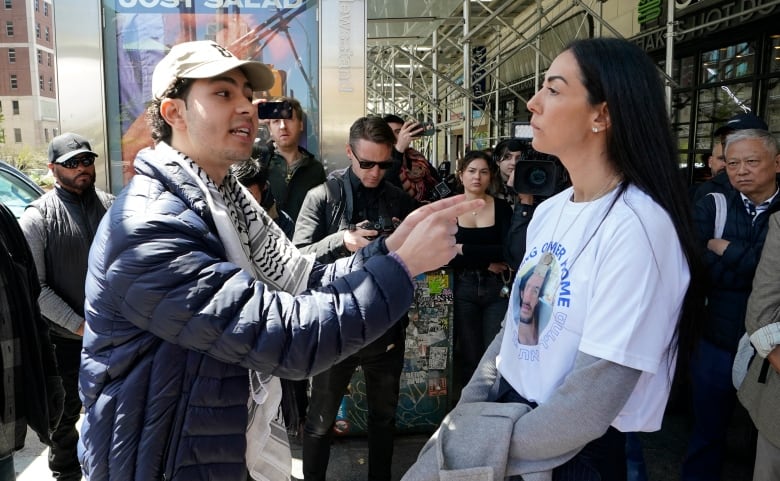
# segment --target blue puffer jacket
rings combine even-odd
[[[325,369],[379,337],[409,308],[414,290],[403,266],[387,255],[382,241],[375,242],[351,257],[326,266],[316,265],[310,278],[311,289],[296,297],[270,290],[227,260],[210,212],[197,187],[173,164],[165,162],[156,151],[146,150],[134,161],[137,174],[120,194],[100,225],[91,250],[86,287],[86,325],[79,383],[85,410],[78,455],[88,480],[244,480],[249,368],[289,378],[303,378]]]

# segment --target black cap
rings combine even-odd
[[[737,130],[755,129],[764,130],[768,130],[768,126],[761,118],[749,113],[740,113],[731,118],[714,132],[714,136],[718,137]]]
[[[96,157],[99,155],[92,151],[90,143],[86,138],[74,133],[64,133],[54,138],[49,145],[48,156],[50,163],[62,163],[75,156],[82,153],[88,153]]]

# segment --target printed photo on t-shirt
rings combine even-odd
[[[516,331],[517,342],[523,345],[537,345],[540,334],[548,323],[552,312],[552,306],[556,282],[547,282],[551,277],[555,279],[559,267],[554,262],[554,256],[546,252],[534,266],[527,262],[518,274],[520,280],[512,286],[515,291],[511,298],[516,300],[516,305],[510,310]]]

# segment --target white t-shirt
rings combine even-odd
[[[690,277],[689,269],[673,225],[667,213],[648,196],[632,185],[610,208],[618,189],[592,202],[573,203],[571,188],[540,204],[528,228],[526,253],[514,283],[505,322],[505,329],[497,364],[501,375],[526,399],[543,404],[562,383],[572,368],[578,351],[642,371],[637,386],[612,425],[623,432],[659,430],[670,390],[676,351],[669,349]]]

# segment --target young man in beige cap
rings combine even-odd
[[[381,238],[351,256],[325,266],[301,255],[245,189],[228,173],[231,163],[249,158],[258,122],[252,91],[267,90],[273,83],[269,69],[259,62],[241,61],[214,42],[200,41],[176,45],[153,72],[153,100],[149,108],[155,147],[141,151],[135,160],[136,174],[118,197],[95,236],[86,288],[86,324],[80,383],[85,410],[79,454],[87,479],[243,480],[258,473],[270,480],[289,478],[289,452],[283,427],[278,422],[279,377],[304,378],[323,370],[377,338],[409,308],[413,292],[412,276],[442,265],[455,255],[456,216],[482,205],[455,197],[414,212],[391,236]]]

